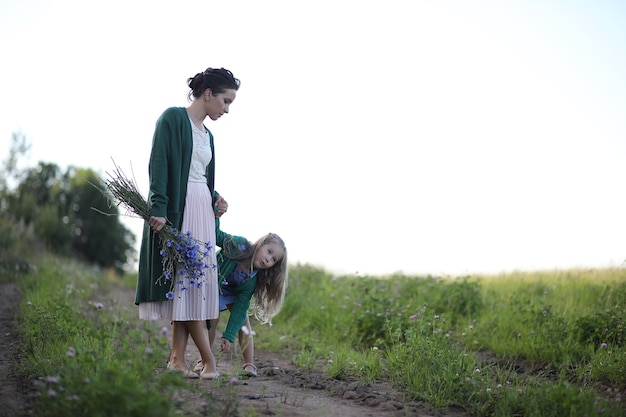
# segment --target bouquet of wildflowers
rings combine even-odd
[[[185,290],[189,286],[201,288],[203,272],[205,269],[218,267],[215,263],[205,264],[205,257],[212,247],[210,242],[203,243],[193,238],[191,232],[183,233],[167,223],[158,234],[164,272],[157,282],[163,278],[171,284],[170,290],[167,294],[167,299],[172,299],[174,295],[173,290],[175,282]],[[104,181],[105,190],[100,189],[107,199],[115,206],[122,206],[129,212],[147,222],[150,217],[150,207],[146,199],[142,196],[137,187],[135,181],[128,178],[116,164],[113,173],[106,172],[109,178]],[[175,279],[177,272],[180,278]]]

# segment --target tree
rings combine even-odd
[[[101,180],[92,169],[74,169],[69,177],[69,192],[66,197],[66,208],[73,222],[71,226],[74,232],[74,250],[86,259],[103,267],[113,267],[120,272],[134,263],[136,256],[134,245],[137,238],[120,222],[119,211],[118,207],[109,207],[109,202],[102,193],[101,184]],[[109,213],[109,215],[104,215],[100,212]]]
[[[11,186],[10,182],[11,180],[19,182],[19,177],[20,173],[18,169],[18,163],[20,159],[28,154],[31,146],[26,137],[22,132],[12,133],[12,140],[8,155],[6,160],[2,161],[2,170],[3,174],[0,178],[0,210],[5,211],[7,207],[6,199],[10,192]]]
[[[102,183],[93,170],[89,169],[70,167],[64,172],[54,163],[39,162],[36,167],[23,170],[18,169],[18,160],[31,148],[22,134],[14,134],[12,147],[7,158],[3,163],[6,175],[0,179],[0,201],[2,228],[5,232],[8,226],[23,225],[24,229],[33,230],[39,239],[51,250],[59,254],[77,256],[83,260],[106,268],[111,267],[121,273],[136,261],[135,235],[121,223],[118,207],[109,207],[108,201],[96,186]],[[93,209],[111,214],[108,217]],[[11,180],[17,184],[13,189]]]

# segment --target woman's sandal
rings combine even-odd
[[[255,364],[251,363],[245,363],[244,365],[243,363],[241,374],[245,376],[252,377],[256,377],[257,375],[257,368]],[[250,368],[252,369],[247,369]]]
[[[188,369],[186,370],[182,370],[175,368],[175,367],[172,363],[168,362],[167,367],[168,368],[166,368],[168,372],[172,372],[181,373],[184,378],[191,379],[198,379],[200,376],[196,373]]]

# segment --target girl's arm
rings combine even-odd
[[[232,307],[226,328],[221,337],[228,340],[233,344],[237,334],[244,324],[247,317],[251,299],[253,295],[256,284],[256,276],[240,285],[238,288],[238,292],[237,297]]]
[[[220,222],[219,218],[215,218],[216,238],[216,245],[222,248],[223,248],[224,242],[227,238],[231,237],[232,236],[227,233],[223,232],[220,228]]]

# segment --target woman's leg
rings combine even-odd
[[[209,336],[206,327],[206,321],[186,321],[188,330],[201,355],[203,365],[203,369],[200,376],[206,375],[208,377],[217,376],[216,361],[209,344]]]
[[[179,321],[174,321],[173,324],[172,349],[170,359],[170,364],[175,368],[181,370],[188,370],[188,367],[185,361],[184,356],[187,344],[189,333],[185,322]]]

